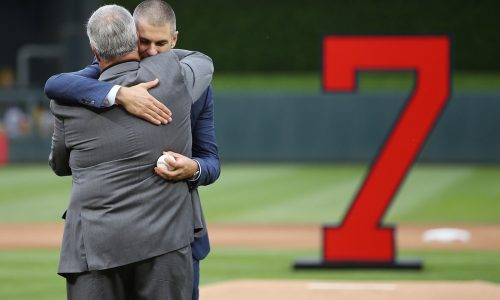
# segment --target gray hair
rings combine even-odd
[[[142,2],[136,7],[134,11],[133,16],[136,22],[139,22],[139,19],[142,19],[146,21],[151,25],[156,26],[162,26],[167,23],[169,23],[171,28],[171,33],[175,33],[176,29],[176,17],[174,12],[171,6],[167,2],[160,0],[147,0]]]
[[[132,16],[128,10],[118,5],[105,5],[96,10],[89,19],[87,23],[87,33],[91,46],[99,57],[105,61],[109,61],[118,58],[136,50],[138,43],[138,37],[134,20]]]

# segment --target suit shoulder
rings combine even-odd
[[[180,63],[179,58],[171,51],[166,51],[168,52],[164,52],[157,55],[148,57],[141,60],[141,66],[160,66],[160,67],[169,65],[173,64],[175,65],[179,65]]]
[[[60,103],[57,101],[52,99],[51,101],[50,99],[50,109],[51,111],[54,115],[58,115],[64,110],[64,106],[66,105]]]

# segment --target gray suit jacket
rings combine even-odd
[[[51,109],[56,119],[49,163],[57,175],[73,175],[73,182],[71,198],[67,211],[58,274],[73,273],[111,268],[142,260],[187,246],[193,240],[194,218],[190,193],[186,182],[167,182],[153,172],[156,161],[165,149],[191,157],[191,145],[190,110],[193,101],[199,98],[210,82],[213,71],[211,59],[200,53],[178,50],[161,54],[141,61],[128,61],[117,64],[103,71],[99,79],[126,86],[159,78],[161,83],[155,88],[150,90],[151,94],[168,106],[174,114],[173,122],[164,126],[156,126],[130,115],[121,107],[117,106],[104,110],[96,110],[88,107],[64,105],[51,100]]]

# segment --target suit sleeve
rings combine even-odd
[[[106,96],[114,85],[110,83],[99,81],[100,71],[97,61],[95,59],[92,64],[81,70],[76,72],[58,74],[51,77],[46,82],[44,90],[46,95],[49,99],[56,99],[63,102],[73,104],[77,103],[97,108],[101,107]]]
[[[174,53],[178,56],[187,87],[190,92],[193,103],[201,97],[210,84],[214,71],[214,67],[211,58],[199,52],[197,52],[179,49],[173,49]]]
[[[193,121],[192,134],[193,138],[192,155],[200,164],[201,170],[199,180],[190,183],[190,188],[195,188],[201,185],[208,185],[216,181],[220,174],[220,164],[215,132],[214,107],[212,88],[210,86],[203,95],[201,100],[196,101],[193,105],[193,110],[199,110],[200,112],[199,117]]]
[[[53,113],[55,117],[54,130],[52,138],[51,151],[49,157],[49,164],[56,175],[61,176],[67,176],[72,175],[71,169],[69,165],[69,161],[70,151],[66,146],[65,140],[64,123],[63,118],[55,113],[54,112],[54,101],[52,100],[50,105]]]

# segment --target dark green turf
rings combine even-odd
[[[369,280],[385,280],[389,281],[400,280],[450,280],[457,281],[481,280],[500,283],[500,253],[496,252],[464,251],[457,252],[439,251],[404,252],[399,256],[424,259],[424,269],[420,271],[366,270],[346,270],[294,271],[292,265],[296,258],[315,258],[319,254],[309,251],[281,250],[254,250],[235,248],[223,248],[215,247],[208,258],[201,263],[201,283],[204,284],[239,279],[281,279],[340,280],[358,281]],[[65,280],[56,274],[58,250],[30,250],[28,251],[0,251],[0,300],[54,300],[65,299]]]

